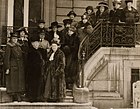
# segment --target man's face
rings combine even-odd
[[[31,43],[33,47],[33,48],[38,49],[39,47],[39,43],[40,42],[36,41]]]
[[[45,26],[45,24],[43,23],[39,23],[39,27],[42,28],[46,27]]]

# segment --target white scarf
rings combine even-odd
[[[54,60],[54,56],[55,52],[53,52],[50,57],[49,60],[50,61]]]

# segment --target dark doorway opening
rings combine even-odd
[[[140,69],[131,69],[131,102],[133,102],[133,83],[139,80],[140,80]]]

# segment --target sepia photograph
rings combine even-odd
[[[0,0],[0,109],[136,109],[140,108],[140,0]]]

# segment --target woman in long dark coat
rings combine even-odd
[[[23,58],[22,51],[20,47],[17,43],[17,34],[13,33],[11,33],[10,41],[7,44],[5,56],[4,63],[6,70],[6,83],[7,93],[11,95],[13,99],[13,101],[21,101],[21,93],[22,95],[25,91],[25,82],[24,73]]]
[[[40,101],[42,100],[41,87],[42,77],[43,73],[42,75],[43,67],[43,60],[41,54],[38,49],[39,47],[39,39],[35,37],[32,37],[31,40],[31,47],[29,48],[29,52],[27,56],[28,68],[28,93],[29,101],[32,102]]]
[[[80,40],[76,32],[76,28],[73,26],[71,26],[68,31],[67,35],[65,37],[65,41],[64,41],[65,43],[63,49],[64,53],[66,57],[66,66],[65,70],[66,78],[66,86],[68,89],[72,89],[73,87],[74,82],[75,84],[77,74],[78,72],[78,68],[77,70],[78,66],[78,52],[80,41]]]
[[[125,0],[126,6],[124,9],[125,19],[124,21],[127,23],[133,24],[134,23],[139,21],[139,14],[137,10],[133,7],[132,6],[133,0]]]
[[[65,75],[64,71],[65,65],[65,57],[63,52],[59,49],[58,42],[56,41],[52,41],[51,47],[52,47],[50,52],[47,65],[49,66],[47,66],[46,75],[46,83],[44,96],[47,101],[59,102],[64,100],[63,99],[65,96],[65,88],[66,90],[65,81]]]

